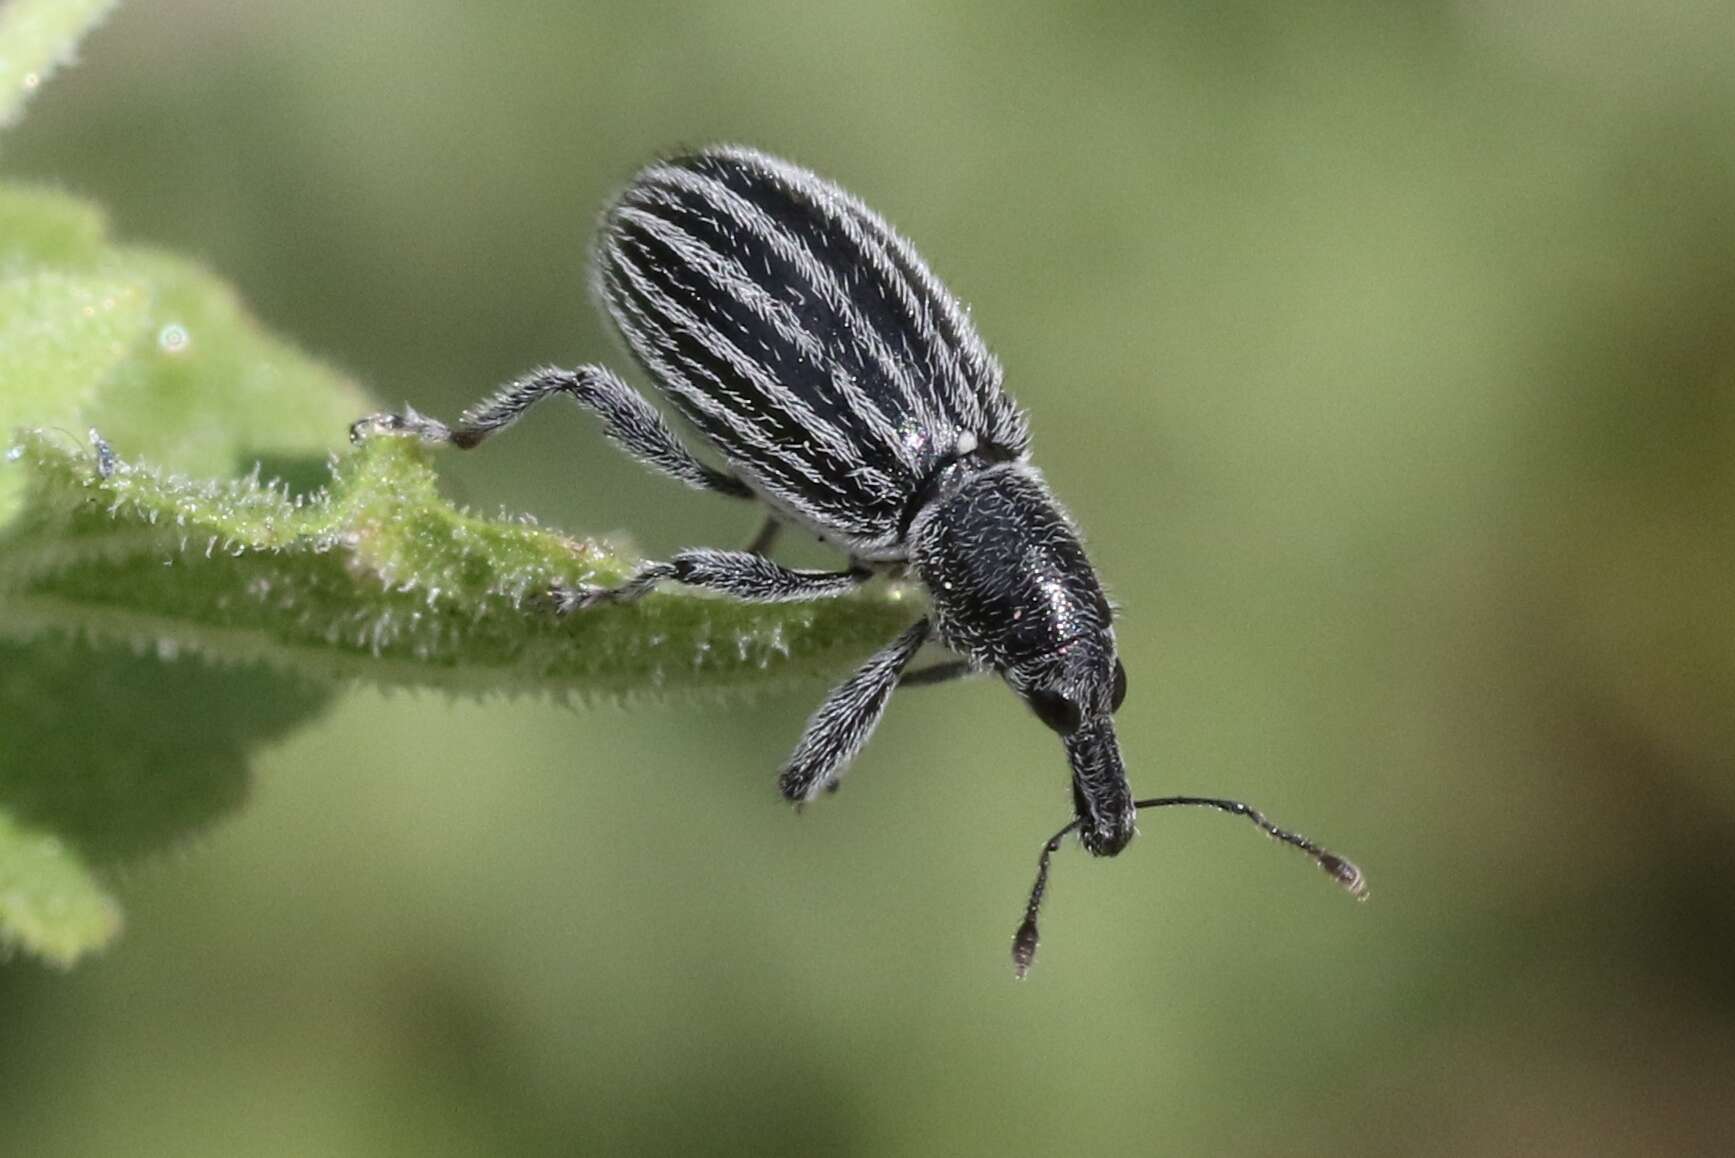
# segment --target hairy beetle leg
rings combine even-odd
[[[349,430],[352,443],[378,432],[415,434],[425,441],[470,449],[512,424],[531,406],[548,397],[562,393],[600,417],[607,437],[631,457],[653,469],[697,489],[742,498],[754,498],[753,492],[740,480],[699,460],[681,441],[654,406],[604,366],[587,365],[571,370],[545,367],[513,380],[464,413],[457,424],[449,426],[406,407],[402,413],[380,413],[354,422]]]
[[[552,593],[558,610],[565,612],[585,609],[604,603],[625,603],[639,599],[667,580],[714,591],[746,603],[776,603],[801,602],[838,596],[855,589],[872,576],[864,567],[835,572],[797,571],[750,552],[700,548],[680,551],[667,562],[646,562],[625,582],[614,588],[585,586],[557,589]]]
[[[924,617],[871,658],[849,679],[832,691],[811,716],[792,755],[779,776],[779,789],[785,798],[798,804],[813,800],[822,791],[834,789],[844,769],[866,743],[882,717],[903,670],[924,643],[930,631],[930,621]]]

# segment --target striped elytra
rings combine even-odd
[[[605,215],[595,257],[599,293],[634,355],[678,409],[769,502],[865,558],[902,557],[898,545],[905,506],[938,466],[972,443],[988,457],[1017,458],[1029,448],[1026,417],[1001,388],[1002,373],[960,305],[904,239],[859,201],[804,169],[743,148],[718,148],[652,165],[636,176]]]

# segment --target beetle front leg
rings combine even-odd
[[[713,590],[747,603],[803,602],[840,595],[857,588],[872,575],[864,568],[835,572],[796,571],[750,552],[709,549],[691,549],[677,553],[669,561],[645,563],[628,581],[614,588],[584,587],[559,589],[554,593],[558,609],[563,613],[587,608],[603,603],[636,601],[667,580]]]
[[[779,778],[779,789],[785,798],[797,803],[811,801],[822,791],[835,786],[846,767],[866,743],[884,713],[903,670],[923,644],[930,631],[930,622],[924,617],[868,660],[851,678],[834,690],[811,716],[801,738]]]

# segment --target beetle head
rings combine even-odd
[[[1047,726],[1061,737],[1072,770],[1075,810],[1080,822],[1080,838],[1086,849],[1095,855],[1114,856],[1131,840],[1136,816],[1112,718],[1126,694],[1126,675],[1114,649],[1111,635],[1076,640],[1057,654],[1022,664],[1006,672],[1009,683]]]

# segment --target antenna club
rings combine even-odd
[[[1339,885],[1358,901],[1367,899],[1368,889],[1365,877],[1359,867],[1347,859],[1331,853],[1322,853],[1319,858],[1320,867]]]
[[[1034,917],[1027,916],[1018,929],[1013,939],[1012,956],[1016,979],[1021,980],[1025,979],[1033,962],[1039,942],[1037,926]]]

